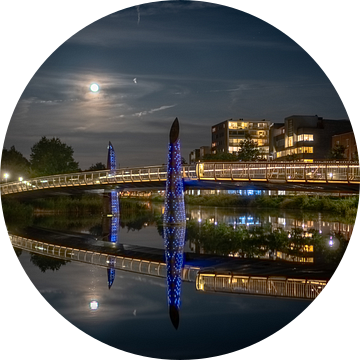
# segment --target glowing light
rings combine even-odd
[[[94,93],[98,92],[100,89],[99,85],[95,83],[92,83],[90,86],[90,91]]]
[[[93,311],[98,309],[99,305],[98,301],[94,300],[92,300],[89,304],[90,310],[94,310]]]

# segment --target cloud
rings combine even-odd
[[[134,116],[140,117],[148,114],[152,114],[152,113],[165,110],[176,106],[176,104],[173,105],[163,106],[154,109],[138,112],[131,115]]]

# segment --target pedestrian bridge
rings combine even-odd
[[[208,188],[216,189],[223,188],[229,189],[250,184],[263,189],[293,189],[307,191],[315,190],[324,191],[344,191],[355,193],[359,191],[360,177],[359,163],[351,162],[315,162],[311,163],[289,162],[263,162],[199,162],[194,165],[184,165],[182,169],[185,187]],[[165,187],[167,175],[167,165],[159,165],[111,170],[89,171],[67,174],[60,174],[1,184],[0,188],[2,196],[12,194],[38,191],[47,189],[76,188],[87,189],[100,188],[124,188]]]

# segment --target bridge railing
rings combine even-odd
[[[263,162],[237,162],[233,163],[215,162],[205,162],[197,163],[197,178],[204,180],[222,180],[245,181],[289,182],[307,182],[330,183],[349,183],[356,184],[360,183],[360,172],[359,163],[355,162],[317,162],[311,163],[289,162]]]
[[[70,261],[75,261],[95,265],[100,267],[118,269],[116,270],[126,271],[158,277],[166,278],[167,274],[167,267],[165,262],[150,261],[139,258],[129,257],[117,255],[113,255],[100,251],[92,251],[70,247],[66,247],[10,234],[9,235],[12,245],[17,248],[34,253],[54,258]],[[199,268],[185,265],[183,269],[182,278],[183,281],[191,282],[195,282]]]
[[[239,181],[262,181],[280,183],[300,182],[313,183],[335,183],[360,184],[360,172],[359,163],[351,162],[317,162],[311,163],[289,162],[263,162],[238,162],[234,163],[220,162],[200,162],[194,165],[184,165],[182,169],[184,179]],[[165,182],[167,177],[167,165],[162,165],[155,166],[93,171],[47,176],[9,183],[0,184],[1,195],[52,188],[111,185],[131,183],[158,182]]]
[[[198,291],[211,292],[226,292],[242,294],[247,294],[268,296],[289,297],[293,298],[314,299],[319,295],[328,282],[325,280],[290,278],[279,276],[253,276],[229,274],[203,273],[199,272],[196,281],[196,288]]]
[[[112,185],[129,183],[154,182],[165,182],[167,177],[167,165],[160,165],[158,166],[154,166],[134,168],[125,168],[114,170],[106,170],[83,172],[67,174],[62,174],[47,176],[9,183],[4,183],[0,185],[1,194],[4,195],[14,193],[44,189],[55,188],[98,185]],[[196,177],[195,165],[188,165],[183,167],[183,174],[184,178],[192,178]]]

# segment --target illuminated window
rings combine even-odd
[[[298,153],[313,153],[313,147],[299,147],[298,149]]]
[[[237,123],[235,122],[229,122],[229,129],[237,129]]]
[[[288,138],[288,145],[289,147],[293,146],[293,137],[292,136]]]
[[[311,134],[300,134],[299,136],[298,134],[297,141],[314,141],[313,135]]]

